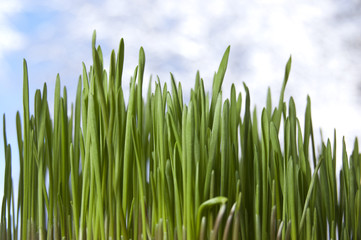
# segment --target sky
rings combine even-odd
[[[112,49],[117,49],[121,38],[125,40],[125,66],[123,84],[126,94],[129,80],[137,64],[139,48],[143,46],[146,57],[145,77],[159,76],[162,83],[170,81],[169,72],[173,73],[177,81],[182,83],[184,94],[188,96],[198,69],[205,82],[206,91],[210,91],[213,76],[228,45],[232,47],[223,87],[224,97],[228,96],[231,83],[235,84],[238,91],[244,92],[242,84],[246,83],[250,89],[252,106],[256,105],[259,114],[266,100],[267,88],[272,90],[273,102],[277,103],[287,60],[292,54],[292,69],[285,96],[285,102],[294,97],[301,125],[303,121],[307,95],[311,96],[313,123],[318,145],[322,128],[324,138],[333,137],[333,130],[337,128],[338,150],[340,154],[341,139],[344,135],[350,151],[354,138],[361,136],[361,67],[361,34],[359,30],[361,6],[357,1],[310,0],[298,1],[281,0],[259,1],[213,1],[179,1],[141,0],[125,1],[41,0],[0,0],[0,113],[6,115],[6,129],[8,141],[12,147],[12,174],[14,183],[17,187],[19,171],[15,122],[16,111],[22,112],[22,90],[23,58],[27,61],[29,75],[30,97],[34,96],[36,89],[42,89],[45,82],[48,88],[49,108],[53,108],[52,99],[56,76],[59,72],[62,86],[67,86],[69,99],[74,103],[77,80],[82,71],[82,63],[91,66],[91,40],[93,31],[97,30],[97,42],[102,48],[106,67]],[[0,141],[0,199],[2,199],[5,162],[3,147],[4,143],[1,136]],[[1,122],[1,134],[4,128]],[[30,98],[31,107],[34,101]]]

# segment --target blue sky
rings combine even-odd
[[[169,81],[169,72],[173,73],[178,81],[182,82],[184,93],[188,93],[193,83],[198,68],[205,81],[206,88],[210,91],[212,77],[227,46],[231,45],[229,64],[224,84],[225,98],[231,85],[235,83],[238,91],[243,91],[242,82],[246,82],[250,89],[252,105],[258,105],[258,112],[265,102],[267,87],[271,86],[274,102],[278,96],[284,72],[284,67],[291,53],[293,58],[291,76],[286,92],[286,101],[292,95],[295,100],[298,114],[302,123],[307,94],[311,95],[314,125],[316,134],[321,127],[325,137],[332,137],[333,129],[337,128],[339,140],[344,134],[350,146],[355,136],[361,136],[361,116],[360,103],[361,71],[359,67],[361,52],[360,15],[358,6],[329,0],[306,0],[299,3],[285,0],[263,1],[196,1],[186,0],[181,3],[174,1],[147,1],[143,0],[125,1],[106,0],[102,1],[64,0],[35,1],[15,0],[0,0],[0,114],[6,113],[6,128],[8,139],[12,146],[13,166],[13,179],[17,186],[18,160],[15,121],[16,110],[22,112],[22,70],[23,58],[27,59],[30,82],[30,97],[46,82],[48,87],[50,105],[52,109],[52,96],[56,74],[59,73],[62,85],[67,87],[69,97],[73,103],[77,80],[82,70],[82,60],[88,67],[91,63],[91,37],[94,29],[97,29],[97,43],[102,46],[106,67],[112,49],[116,49],[122,36],[125,41],[125,74],[123,87],[127,93],[127,83],[136,65],[140,46],[144,47],[146,55],[146,76],[159,76],[162,82]],[[4,164],[3,141],[1,136],[0,141],[0,200],[3,192],[3,174]]]

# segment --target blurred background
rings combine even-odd
[[[17,196],[19,170],[15,121],[16,111],[22,112],[23,57],[28,61],[31,112],[36,89],[42,89],[45,81],[48,88],[49,108],[53,112],[53,96],[56,74],[60,74],[62,87],[67,86],[69,102],[74,102],[77,82],[82,70],[82,60],[88,68],[91,63],[91,41],[93,30],[97,30],[97,44],[101,44],[107,68],[112,49],[117,49],[121,38],[125,39],[125,68],[123,76],[123,87],[127,97],[129,80],[137,64],[139,47],[143,45],[146,56],[146,78],[159,76],[162,83],[169,82],[169,72],[173,73],[177,81],[182,83],[186,101],[189,97],[190,88],[194,85],[195,74],[199,69],[207,91],[211,91],[212,79],[227,46],[231,45],[228,67],[223,86],[224,98],[228,96],[232,82],[236,85],[238,91],[244,92],[243,81],[248,85],[251,95],[251,106],[257,106],[258,117],[266,101],[267,87],[272,89],[273,105],[277,104],[287,59],[292,55],[292,68],[286,91],[285,102],[293,95],[302,127],[307,96],[311,96],[313,121],[317,146],[320,147],[320,128],[324,139],[333,138],[333,130],[337,128],[338,153],[340,157],[343,135],[350,151],[355,137],[361,137],[361,2],[357,0],[317,0],[291,1],[287,0],[259,1],[212,1],[193,1],[189,0],[179,1],[140,0],[126,1],[106,0],[102,1],[66,0],[29,1],[21,0],[0,0],[0,113],[6,115],[6,129],[8,141],[12,147],[12,174]],[[5,162],[2,133],[3,125],[1,120],[0,155],[0,199],[2,199]],[[337,166],[342,164],[338,157]]]

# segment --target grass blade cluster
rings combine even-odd
[[[79,78],[75,104],[68,105],[67,90],[60,85],[60,77],[57,75],[54,96],[54,116],[50,115],[46,83],[42,91],[37,90],[34,96],[34,113],[29,113],[29,84],[27,66],[24,59],[23,98],[23,114],[17,113],[16,118],[20,171],[17,203],[14,198],[14,188],[11,175],[11,146],[7,143],[5,121],[5,114],[3,118],[5,161],[4,196],[2,200],[0,234],[0,239],[236,239],[359,239],[361,235],[360,209],[361,205],[361,159],[356,138],[353,152],[348,156],[344,140],[342,148],[342,168],[337,179],[336,174],[336,131],[333,141],[321,142],[320,151],[316,155],[311,113],[311,101],[308,97],[303,126],[300,125],[293,97],[285,103],[284,94],[291,67],[291,57],[287,63],[278,105],[273,108],[270,89],[260,118],[251,110],[249,88],[244,84],[245,96],[237,92],[235,86],[231,87],[229,99],[222,101],[222,86],[230,51],[228,47],[214,76],[212,92],[206,94],[203,81],[198,71],[188,104],[184,103],[181,83],[176,82],[172,74],[170,87],[157,80],[153,91],[150,83],[144,100],[143,87],[145,55],[142,47],[139,52],[139,63],[130,79],[128,100],[124,99],[123,85],[124,41],[120,40],[119,51],[111,53],[109,72],[104,69],[102,49],[96,45],[94,32],[92,44],[93,65],[88,68],[83,64],[83,73]]]

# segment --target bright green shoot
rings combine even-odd
[[[61,89],[60,79],[57,75],[54,96],[54,116],[50,115],[46,83],[42,91],[37,90],[34,95],[34,113],[30,113],[29,88],[27,65],[24,59],[23,94],[23,112],[16,115],[20,171],[17,203],[14,198],[14,188],[11,173],[12,162],[11,147],[7,142],[5,121],[3,117],[4,158],[5,165],[4,190],[1,209],[0,239],[179,239],[328,239],[358,239],[361,235],[361,157],[356,138],[353,152],[348,156],[344,141],[342,148],[342,167],[338,179],[336,172],[336,131],[334,141],[321,142],[321,150],[316,156],[311,111],[311,101],[308,96],[304,120],[305,126],[300,126],[293,98],[284,101],[285,88],[290,76],[291,57],[286,65],[285,74],[277,107],[272,106],[271,90],[267,91],[267,101],[258,122],[256,111],[251,111],[249,89],[244,82],[245,95],[238,93],[233,84],[230,90],[230,99],[222,99],[222,84],[225,76],[230,50],[228,46],[214,76],[212,93],[205,92],[203,80],[198,71],[188,104],[184,103],[181,83],[177,83],[172,73],[170,86],[162,85],[158,78],[153,92],[150,80],[146,98],[142,97],[145,62],[144,48],[139,50],[139,62],[130,81],[129,100],[124,99],[123,86],[124,40],[120,41],[119,50],[111,53],[109,72],[104,69],[102,49],[96,45],[96,36],[94,31],[92,46],[93,65],[87,68],[84,64],[82,74],[79,78],[74,105],[68,105],[67,88]]]

